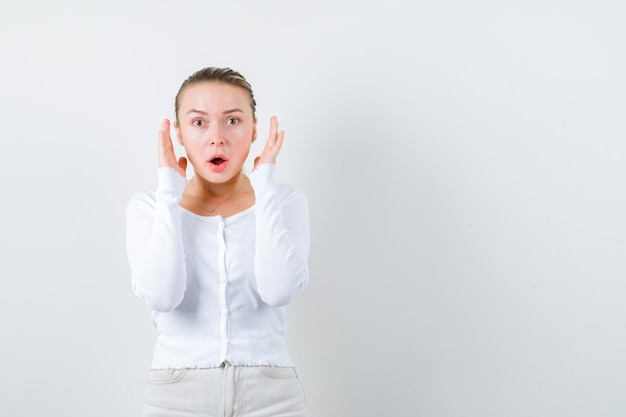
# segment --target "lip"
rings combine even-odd
[[[214,154],[207,159],[207,164],[212,171],[217,172],[221,172],[225,170],[227,168],[228,164],[228,160],[224,155],[220,154]],[[218,159],[218,158],[222,160],[222,162],[218,164],[212,162],[213,160]]]

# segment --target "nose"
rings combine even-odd
[[[216,146],[223,145],[225,142],[224,135],[222,129],[219,128],[221,127],[215,126],[214,128],[209,130],[209,141],[210,145]]]

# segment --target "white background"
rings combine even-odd
[[[289,343],[314,417],[424,416],[433,417],[624,416],[626,412],[626,285],[625,280],[626,140],[626,7],[623,1],[373,1],[68,1],[3,1],[0,10],[2,177],[0,296],[0,416],[138,416],[155,335],[147,308],[132,294],[124,244],[124,209],[130,195],[156,181],[156,138],[161,119],[173,116],[174,95],[183,79],[204,66],[229,66],[243,73],[253,85],[258,103],[261,139],[266,135],[270,115],[276,114],[287,135],[279,161],[279,180],[297,184],[309,195],[313,233],[310,287],[289,307]]]

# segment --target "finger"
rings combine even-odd
[[[169,121],[168,119],[164,119],[162,122],[160,129],[160,131],[165,137],[169,132],[170,128],[169,125]]]
[[[173,147],[170,134],[170,124],[168,119],[165,119],[162,123],[161,128],[159,132],[159,166],[172,166],[176,161]]]
[[[166,147],[166,131],[167,125],[166,120],[164,120],[161,125],[159,131],[158,138],[159,136],[159,152],[164,152]]]
[[[284,139],[284,136],[285,132],[283,131],[279,131],[277,135],[277,137],[275,145],[275,151],[277,155],[278,153],[282,147]]]
[[[259,163],[261,157],[259,156],[257,156],[254,160],[253,167],[253,171],[256,170],[257,167]]]
[[[268,144],[272,144],[275,142],[278,128],[278,124],[277,117],[273,115],[270,119],[270,130],[268,140]]]
[[[159,166],[165,166],[166,164],[165,158],[166,152],[166,144],[165,133],[163,129],[163,123],[158,134],[158,152]]]
[[[180,157],[178,160],[178,165],[180,168],[184,176],[185,172],[186,174],[187,162],[188,164],[187,158],[183,157]]]

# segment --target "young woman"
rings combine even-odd
[[[127,251],[132,273],[132,289],[153,311],[153,320],[158,332],[151,371],[148,381],[143,416],[307,416],[304,394],[285,344],[286,320],[285,307],[307,284],[310,235],[307,198],[297,187],[275,182],[276,159],[283,142],[284,132],[278,130],[277,118],[271,117],[269,137],[261,154],[255,158],[253,171],[249,176],[244,173],[243,165],[257,136],[256,104],[251,87],[242,75],[232,69],[208,67],[197,72],[184,81],[176,97],[174,126],[177,140],[184,148],[195,175],[186,181],[187,158],[176,158],[170,136],[170,122],[164,119],[158,138],[158,186],[156,190],[147,189],[134,195],[127,206]]]

